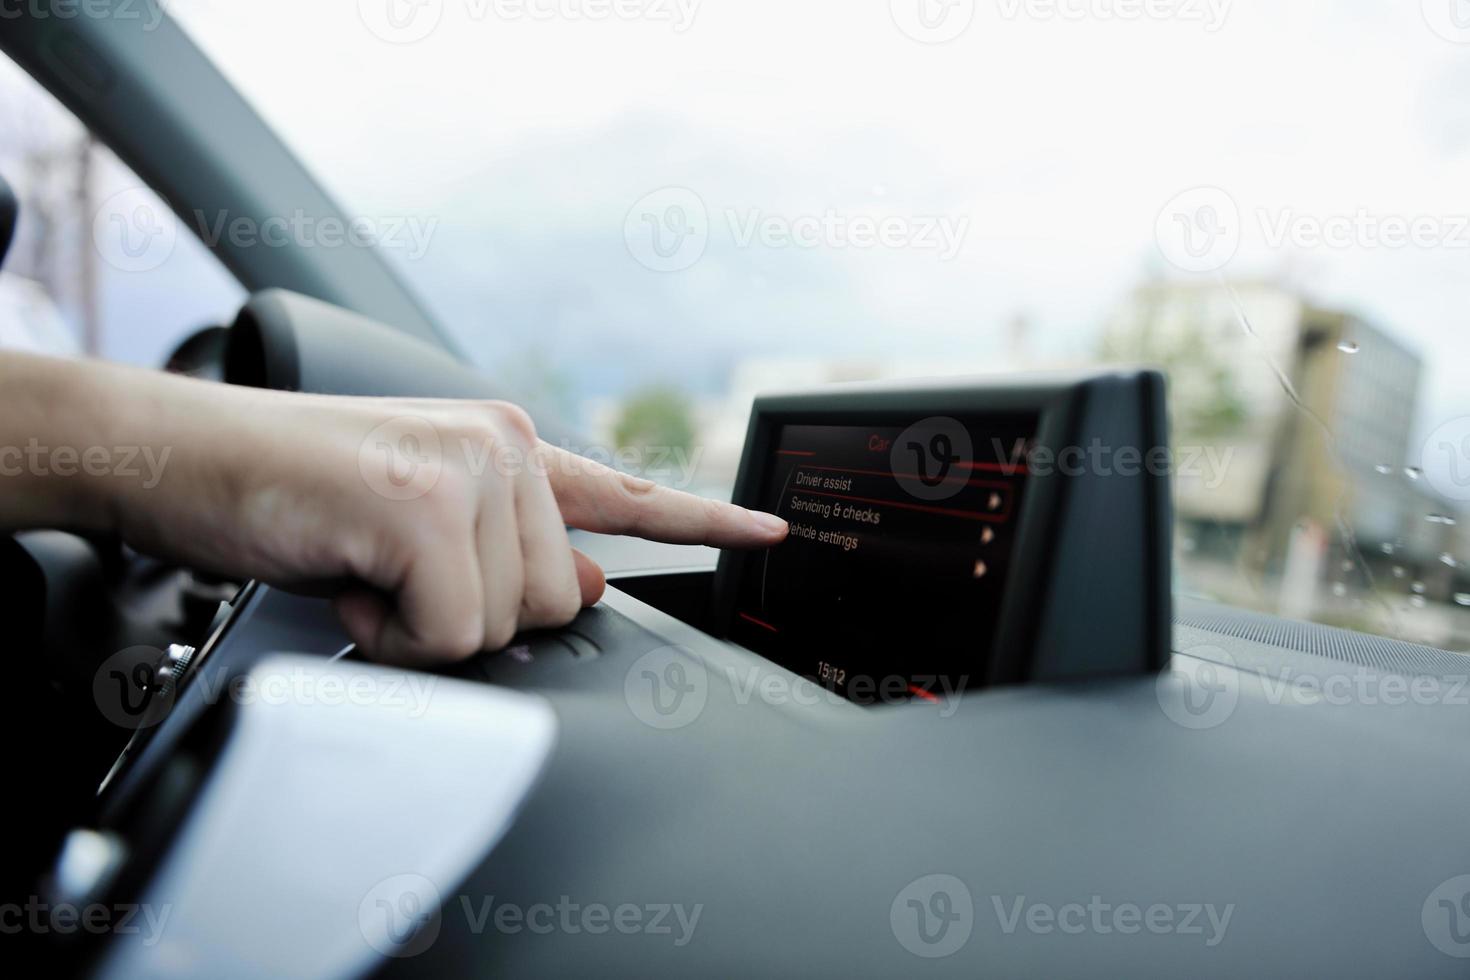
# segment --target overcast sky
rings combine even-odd
[[[959,1],[949,13],[969,26],[942,45],[916,41],[910,0],[617,0],[647,10],[647,17],[595,21],[571,12],[534,20],[513,0],[424,0],[409,33],[435,28],[411,44],[384,17],[392,0],[176,0],[172,9],[332,189],[358,211],[385,216],[418,215],[438,222],[428,253],[400,261],[476,355],[491,360],[520,343],[600,362],[597,380],[619,385],[682,369],[716,381],[729,353],[892,351],[899,329],[916,352],[961,350],[981,364],[1016,311],[1031,315],[1042,348],[1062,353],[1091,343],[1113,303],[1150,271],[1173,273],[1154,241],[1159,212],[1179,191],[1206,184],[1224,189],[1239,210],[1242,241],[1227,276],[1287,275],[1317,299],[1364,313],[1423,354],[1431,366],[1422,423],[1470,411],[1470,359],[1463,354],[1470,295],[1470,229],[1446,246],[1393,248],[1356,236],[1351,247],[1271,247],[1266,224],[1292,218],[1432,216],[1447,239],[1470,208],[1466,181],[1470,136],[1470,44],[1457,43],[1447,1],[1375,3],[1364,0],[1177,0],[1171,16],[1124,19],[1110,0],[1044,0]],[[950,261],[920,249],[738,247],[726,213],[797,218],[831,209],[844,216],[943,216],[968,222],[961,249]],[[628,209],[645,194],[668,185],[694,190],[711,214],[708,254],[687,271],[653,273],[632,260],[623,232]],[[578,10],[573,0],[524,0],[539,10]],[[615,358],[629,335],[641,343],[637,358]]]

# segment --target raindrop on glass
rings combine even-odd
[[[1389,542],[1385,542],[1381,544],[1381,550],[1384,555],[1391,555],[1394,553],[1395,549],[1393,544]]]
[[[1390,475],[1393,471],[1393,467],[1388,464],[1377,464],[1374,468],[1377,473],[1381,475]]]
[[[1458,566],[1457,560],[1450,553],[1442,553],[1439,558],[1441,563],[1453,568]]]
[[[1415,608],[1420,609],[1424,608],[1426,605],[1426,601],[1424,597],[1419,595],[1415,595],[1410,598],[1410,605]]]
[[[1415,581],[1411,586],[1412,591],[1416,594],[1423,594],[1426,589],[1424,583]]]
[[[1422,475],[1422,470],[1417,467],[1405,467],[1403,471],[1405,476],[1409,479],[1417,481]]]
[[[1439,524],[1447,526],[1456,526],[1457,522],[1455,518],[1450,517],[1446,515],[1436,514],[1428,514],[1425,519],[1430,523]]]
[[[1470,606],[1470,593],[1456,593],[1454,596],[1454,600],[1458,605],[1465,606]]]
[[[1405,569],[1401,566],[1395,566],[1393,569],[1393,574],[1395,578],[1404,578],[1406,574]]]
[[[1346,596],[1348,590],[1346,584],[1341,582],[1335,582],[1332,587],[1333,594],[1338,597],[1342,597]]]
[[[1361,348],[1357,342],[1345,340],[1338,343],[1337,348],[1340,352],[1347,354],[1355,354],[1359,352]]]

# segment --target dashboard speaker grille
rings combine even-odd
[[[1288,620],[1200,601],[1180,598],[1176,602],[1175,623],[1207,632],[1297,651],[1395,673],[1444,675],[1465,673],[1470,667],[1470,656],[1429,646],[1317,624]]]

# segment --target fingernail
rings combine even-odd
[[[788,522],[772,514],[756,511],[749,511],[754,523],[763,530],[773,533],[778,533],[784,536],[788,531]]]

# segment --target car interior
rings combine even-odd
[[[92,977],[699,976],[1463,976],[1470,953],[1470,674],[1464,654],[1436,645],[1204,599],[1179,588],[1172,392],[1180,377],[1146,350],[1127,365],[783,386],[753,398],[729,499],[788,519],[792,537],[770,551],[736,552],[572,531],[572,542],[608,571],[607,595],[563,629],[534,631],[440,671],[382,667],[357,653],[327,600],[168,564],[109,539],[38,529],[0,538],[1,605],[17,682],[6,747],[15,827],[5,861],[4,943],[51,973]],[[0,22],[0,48],[180,216],[218,210],[265,220],[292,213],[352,219],[175,19],[42,16],[31,10]],[[230,385],[325,394],[516,400],[520,394],[471,360],[379,248],[246,247],[226,237],[208,247],[246,290],[232,321],[202,325],[156,366]],[[35,908],[107,909],[108,928],[13,928]],[[0,180],[0,255],[25,217],[25,199]],[[547,442],[571,433],[557,414],[530,405]],[[1115,466],[1088,465],[1087,446],[1109,447]]]

